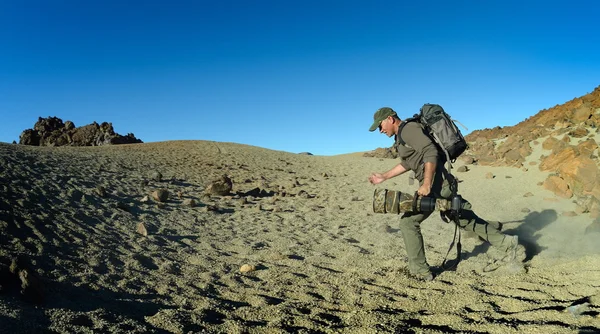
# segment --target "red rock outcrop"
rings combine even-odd
[[[545,109],[514,126],[504,127],[474,131],[465,137],[471,148],[466,152],[482,165],[519,167],[532,152],[528,142],[546,137],[542,142],[542,149],[551,150],[549,155],[540,157],[539,170],[553,172],[542,185],[561,197],[570,198],[576,195],[584,205],[580,205],[581,212],[590,212],[592,216],[600,217],[600,173],[597,149],[599,145],[592,137],[600,131],[600,86],[590,93],[549,109]]]

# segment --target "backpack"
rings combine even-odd
[[[452,119],[443,109],[440,105],[434,104],[424,104],[419,113],[410,118],[406,119],[400,126],[398,133],[398,140],[400,144],[405,145],[405,141],[401,138],[400,134],[404,126],[409,122],[418,121],[432,140],[444,153],[446,157],[446,161],[451,165],[468,147],[468,145],[460,131]]]

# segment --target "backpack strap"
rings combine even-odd
[[[418,114],[414,114],[413,117],[405,119],[400,125],[398,131],[397,138],[397,142],[404,146],[405,144],[406,146],[406,142],[402,139],[401,134],[404,127],[409,122],[420,121],[420,117]]]
[[[407,124],[405,120],[402,124],[401,123],[398,130],[397,141],[398,143],[404,146],[405,144],[406,146],[406,142],[402,139],[401,134],[404,127]]]

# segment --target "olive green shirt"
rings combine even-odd
[[[398,135],[396,136],[394,145],[398,152],[399,157],[402,159],[401,164],[405,169],[414,171],[416,179],[420,182],[422,182],[424,177],[424,163],[429,162],[440,164],[440,155],[437,147],[427,135],[423,131],[423,129],[418,122],[408,122],[403,128],[400,134],[402,139],[407,144],[403,145],[398,141]]]

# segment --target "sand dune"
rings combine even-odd
[[[98,147],[36,147],[0,144],[0,204],[1,250],[0,333],[30,332],[106,332],[315,333],[425,332],[430,333],[560,333],[600,331],[600,306],[596,296],[600,291],[600,244],[596,233],[583,234],[591,219],[585,215],[572,215],[576,204],[557,197],[537,184],[548,176],[533,166],[527,171],[515,168],[470,166],[470,171],[458,174],[461,193],[484,219],[501,221],[507,234],[518,234],[527,248],[527,274],[485,273],[487,244],[463,235],[463,260],[454,271],[440,272],[433,282],[420,282],[409,279],[397,216],[372,213],[371,197],[375,188],[366,181],[370,172],[389,170],[397,161],[361,157],[356,154],[327,157],[294,154],[238,144],[201,141],[168,142]],[[434,215],[422,224],[430,265],[441,265],[455,230]],[[23,297],[16,274],[10,274],[11,259],[17,257],[32,277],[39,277],[43,299]],[[225,174],[233,180],[233,193],[228,196],[205,195],[207,184]],[[404,176],[377,186],[415,192]],[[170,198],[163,204],[143,199],[157,189],[167,189]],[[187,198],[198,202],[196,208],[182,205]],[[140,222],[146,227],[147,237],[136,231]],[[163,175],[161,182],[150,178],[155,171]],[[264,191],[253,196],[242,195],[257,188]],[[256,270],[239,272],[246,263]]]

